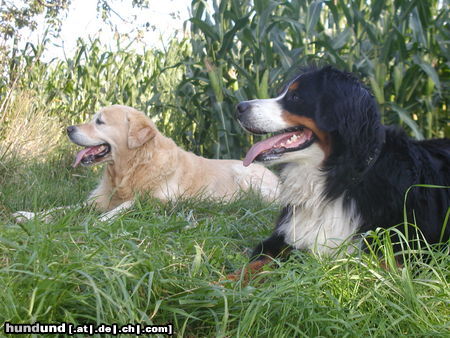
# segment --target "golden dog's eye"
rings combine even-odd
[[[99,125],[104,124],[104,122],[99,118],[96,119],[96,124]]]

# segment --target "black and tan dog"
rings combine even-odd
[[[409,220],[418,226],[409,230],[409,238],[413,239],[417,228],[429,243],[445,242],[449,240],[450,224],[444,224],[450,205],[450,190],[444,188],[414,187],[408,192],[405,206],[405,194],[411,186],[418,184],[450,186],[450,139],[418,141],[409,139],[401,129],[382,125],[376,102],[370,92],[351,74],[339,71],[331,67],[320,69],[310,69],[291,81],[281,95],[272,99],[261,99],[242,102],[237,106],[237,117],[243,128],[255,134],[277,133],[277,135],[255,144],[247,153],[244,164],[249,165],[255,161],[267,163],[282,163],[280,200],[284,207],[272,236],[256,247],[252,257],[254,267],[259,268],[268,256],[275,257],[287,248],[304,249],[320,253],[331,253],[344,241],[378,227],[386,228],[404,223],[404,209]],[[399,229],[405,231],[403,224]]]

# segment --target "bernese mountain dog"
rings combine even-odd
[[[448,242],[450,233],[450,224],[446,224],[450,210],[450,139],[437,139],[420,141],[412,140],[398,127],[386,126],[381,123],[380,115],[373,94],[351,74],[329,66],[322,68],[311,68],[292,80],[278,97],[269,99],[257,99],[239,103],[237,107],[237,118],[243,128],[254,134],[277,133],[271,137],[253,145],[244,159],[244,166],[256,161],[271,164],[282,164],[280,201],[284,206],[273,234],[256,247],[252,255],[254,267],[258,267],[270,257],[276,257],[288,248],[308,250],[321,254],[330,254],[345,241],[354,239],[358,235],[380,227],[387,228],[398,225],[398,229],[411,239],[420,237],[429,243]]]

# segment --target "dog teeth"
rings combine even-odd
[[[286,141],[279,144],[273,147],[276,148],[284,148],[288,145],[290,145],[294,142],[295,142],[299,139],[301,139],[301,136],[294,134]]]
[[[296,141],[299,137],[299,135],[298,137],[295,133],[287,142],[287,144],[290,144]]]

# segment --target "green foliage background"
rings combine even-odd
[[[235,104],[244,99],[266,98],[276,94],[284,82],[295,74],[300,67],[311,64],[330,64],[355,73],[370,86],[379,104],[385,124],[400,123],[416,138],[442,137],[448,134],[449,66],[449,45],[450,37],[448,0],[370,0],[339,1],[307,0],[302,1],[248,0],[213,1],[213,9],[208,11],[203,0],[193,0],[189,37],[182,41],[173,40],[165,50],[148,50],[142,54],[135,53],[132,43],[125,45],[119,41],[115,52],[109,50],[99,41],[79,41],[75,55],[64,60],[54,60],[49,63],[43,62],[41,57],[49,41],[27,47],[8,61],[0,81],[1,113],[6,114],[8,102],[19,91],[25,90],[34,92],[36,110],[44,108],[67,124],[83,121],[101,106],[117,103],[133,106],[154,117],[162,131],[185,148],[209,157],[240,158],[253,140],[251,136],[245,135],[234,119]]]

